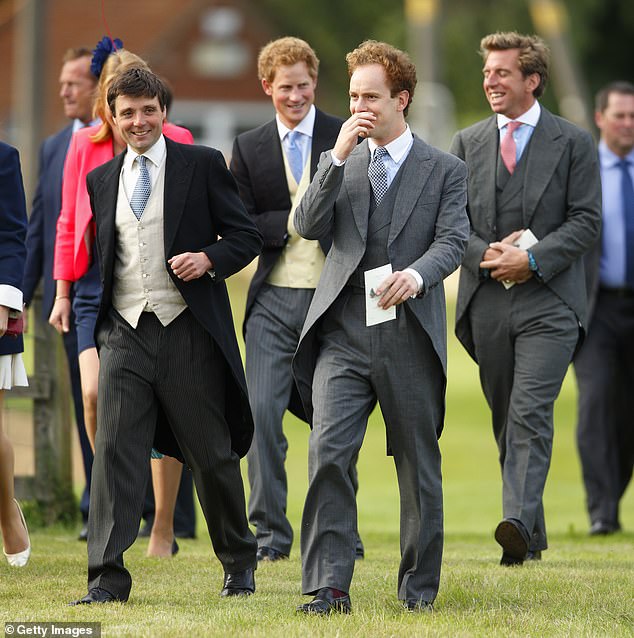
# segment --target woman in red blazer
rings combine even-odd
[[[103,64],[103,69],[95,68],[95,55],[92,68],[99,77],[94,113],[103,123],[80,130],[74,134],[66,157],[62,190],[62,206],[57,225],[54,265],[54,277],[57,281],[55,302],[48,321],[59,333],[68,331],[71,306],[70,286],[74,284],[72,307],[75,314],[85,422],[88,436],[94,450],[97,425],[96,413],[99,361],[94,339],[94,329],[101,296],[101,284],[94,246],[95,228],[86,187],[86,177],[89,172],[125,150],[126,146],[114,125],[107,103],[107,91],[114,78],[119,72],[135,67],[148,67],[140,57],[120,47],[109,55]],[[182,466],[175,458],[152,459],[152,475],[155,498],[155,517],[148,547],[148,555],[166,557],[175,553],[177,547],[173,541],[173,515]],[[166,123],[163,129],[165,135],[176,142],[192,144],[194,139],[187,129]]]

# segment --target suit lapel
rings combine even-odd
[[[165,254],[168,255],[180,224],[185,205],[194,168],[193,164],[187,161],[178,145],[172,142],[166,138],[167,151],[165,173],[164,196],[164,240]]]
[[[366,241],[367,236],[371,189],[368,177],[369,153],[367,141],[363,141],[351,153],[346,162],[348,169],[344,174],[344,181],[348,195],[348,200],[351,206],[354,220],[363,241]]]
[[[115,222],[120,176],[125,153],[120,153],[109,165],[96,186],[94,194],[95,204],[95,212],[99,241],[104,262],[103,269],[105,277],[109,278],[113,270],[115,251]]]
[[[287,183],[281,144],[279,137],[276,120],[272,120],[262,130],[262,132],[257,141],[255,151],[261,165],[261,173],[263,177],[263,181],[268,184],[271,192],[288,192],[288,183]],[[290,209],[290,199],[288,205]]]
[[[534,131],[527,149],[528,153],[523,196],[523,223],[525,228],[529,227],[538,204],[560,161],[566,145],[565,140],[555,119],[547,110],[541,107],[541,116]]]
[[[433,165],[426,144],[414,136],[414,141],[408,157],[401,168],[403,172],[396,197],[388,241],[388,247],[400,233],[411,214],[426,184],[433,169]]]
[[[485,211],[487,226],[492,229],[496,224],[496,172],[499,141],[496,115],[488,120],[487,124],[481,134],[472,141],[472,149],[468,161],[471,166],[478,168],[473,171],[478,190],[477,195],[481,202],[481,208]],[[474,197],[475,193],[470,193],[470,197]]]

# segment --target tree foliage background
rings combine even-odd
[[[319,102],[323,107],[343,115],[347,112],[347,74],[345,66],[345,54],[367,38],[384,40],[407,50],[407,29],[403,0],[366,0],[362,2],[343,0],[260,0],[260,10],[273,15],[280,31],[275,35],[298,35],[313,44],[321,60]],[[526,0],[443,0],[441,4],[442,17],[438,33],[439,58],[441,62],[440,78],[454,94],[459,125],[464,126],[488,114],[488,107],[483,97],[481,85],[481,60],[477,52],[481,36],[499,30],[515,30],[528,33],[535,32]],[[594,94],[603,84],[616,79],[634,80],[634,0],[563,0],[568,12],[568,39],[590,94]],[[552,86],[546,93],[544,100],[547,106],[557,112]]]

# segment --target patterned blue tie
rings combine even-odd
[[[623,158],[619,163],[621,171],[621,186],[625,229],[626,249],[626,284],[629,288],[634,289],[634,188],[629,168],[629,162]]]
[[[372,188],[377,208],[388,189],[387,171],[383,159],[388,153],[385,147],[380,146],[375,149],[373,157],[368,168],[368,175]]]
[[[303,165],[302,151],[297,142],[302,133],[295,131],[290,131],[287,135],[288,144],[287,145],[287,159],[292,173],[295,180],[298,184],[301,180],[304,166]]]
[[[139,165],[139,175],[130,201],[130,205],[137,219],[140,220],[142,216],[151,192],[151,181],[146,163],[147,159],[145,156],[141,155],[135,158]]]

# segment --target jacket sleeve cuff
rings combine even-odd
[[[0,305],[4,306],[17,311],[22,311],[23,303],[23,293],[17,288],[7,284],[0,284]]]

